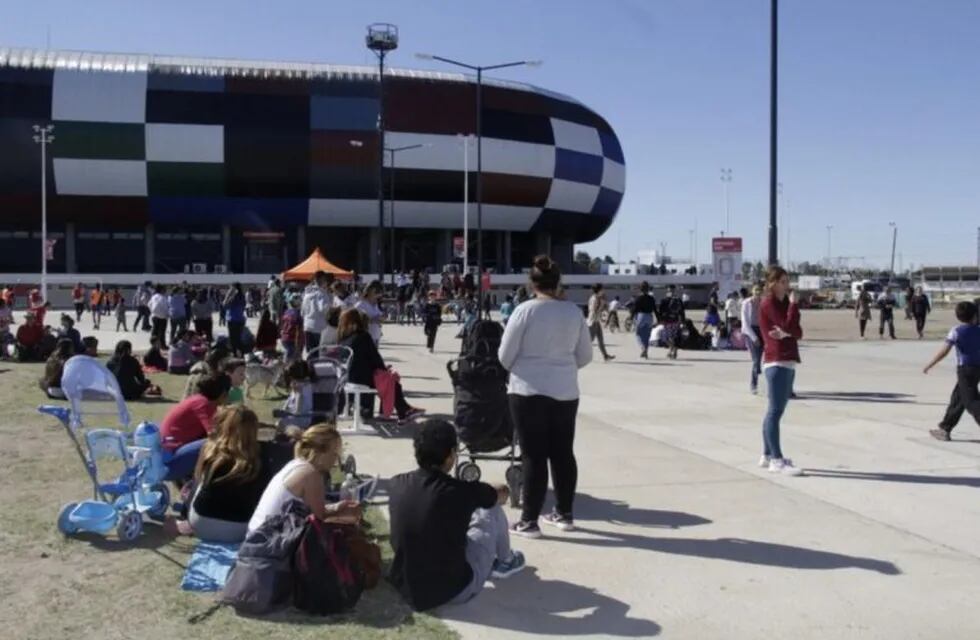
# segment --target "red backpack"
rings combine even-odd
[[[344,527],[323,522],[312,515],[307,520],[307,525],[293,556],[293,603],[296,608],[311,614],[328,615],[346,612],[353,608],[359,599],[366,585],[364,572],[355,561],[348,542],[348,535]]]

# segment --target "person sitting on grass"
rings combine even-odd
[[[231,353],[226,342],[217,342],[207,353],[203,359],[197,362],[191,367],[189,377],[185,385],[182,398],[186,398],[195,393],[197,389],[198,382],[207,377],[221,371],[221,365],[224,360],[230,357]]]
[[[228,404],[244,404],[244,392],[243,388],[246,372],[246,363],[244,359],[238,358],[226,358],[220,363],[219,368],[223,373],[229,376],[231,386],[228,396]]]
[[[278,469],[271,468],[272,455],[264,455],[266,448],[278,446],[270,442],[258,442],[258,431],[261,425],[256,414],[241,404],[219,408],[214,420],[214,430],[204,444],[194,472],[196,490],[189,509],[189,522],[196,536],[202,540],[234,543],[244,540],[249,522],[271,477]]]
[[[39,381],[40,388],[52,399],[65,399],[65,395],[61,387],[62,374],[65,364],[75,353],[74,346],[71,339],[66,338],[60,338],[55,351],[47,360],[43,377]]]
[[[389,490],[390,504],[391,543],[395,553],[389,580],[415,610],[425,610],[449,603],[464,603],[478,595],[489,578],[508,578],[525,567],[524,555],[510,548],[508,521],[502,507],[510,496],[506,485],[493,486],[480,482],[465,482],[450,476],[458,458],[458,442],[455,428],[448,422],[428,419],[414,436],[415,457],[418,465],[417,470],[392,477]]]
[[[219,407],[226,404],[231,381],[227,375],[219,373],[203,379],[198,383],[197,392],[171,407],[161,422],[160,429],[163,450],[173,454],[168,464],[168,473],[165,480],[174,481],[181,481],[190,477],[195,469],[198,457],[208,435],[213,429],[213,419]]]
[[[161,341],[159,337],[155,336],[150,338],[150,348],[143,357],[143,364],[149,371],[158,372],[167,372],[167,360],[163,353],[161,345]]]
[[[25,319],[24,323],[18,327],[16,334],[16,350],[18,360],[22,362],[36,362],[43,361],[42,352],[42,341],[45,335],[45,331],[43,326],[37,319],[36,315],[33,312],[29,311],[25,313]]]
[[[83,353],[84,349],[79,331],[74,328],[75,322],[73,318],[67,314],[62,314],[60,318],[60,328],[57,333],[58,339],[67,339],[71,341],[73,345],[75,354]]]
[[[115,376],[125,400],[131,401],[140,399],[144,396],[161,396],[161,389],[149,381],[145,376],[141,366],[132,353],[132,343],[127,340],[121,340],[116,344],[113,355],[108,361],[106,366]]]
[[[320,423],[304,431],[294,445],[294,458],[275,474],[266,487],[248,524],[248,533],[255,531],[269,518],[283,513],[285,505],[294,500],[302,502],[314,516],[327,522],[356,525],[361,521],[362,513],[360,505],[352,500],[327,504],[324,479],[338,463],[342,450],[342,439],[333,424]]]
[[[98,339],[93,336],[87,336],[82,339],[83,350],[83,354],[90,357],[97,358],[98,356],[98,346],[99,344]]]
[[[166,369],[169,373],[179,375],[188,375],[193,362],[193,355],[190,342],[192,332],[186,330],[177,333],[174,337],[167,356]],[[146,357],[143,362],[146,364]]]
[[[948,355],[955,346],[957,361],[957,379],[944,417],[936,429],[930,430],[930,435],[940,441],[949,441],[951,432],[965,412],[969,412],[980,425],[980,359],[980,317],[977,304],[965,301],[957,304],[955,313],[960,324],[951,329],[942,348],[924,369],[923,373],[928,374],[931,369]]]
[[[358,309],[350,309],[342,313],[338,329],[338,344],[351,348],[352,356],[348,377],[349,382],[375,388],[375,372],[388,372],[388,368],[379,352],[375,342],[369,332],[367,316]],[[410,406],[407,402],[400,382],[394,382],[394,406],[400,423],[423,414],[424,410]],[[362,396],[369,402],[373,401],[370,396]],[[365,407],[355,409],[361,409],[363,415]]]

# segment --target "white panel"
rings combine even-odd
[[[344,199],[310,199],[309,226],[333,226],[376,227],[378,223],[377,202],[372,200]],[[397,228],[432,228],[457,229],[462,227],[462,203],[395,201],[395,220]],[[537,220],[542,208],[491,204],[485,204],[483,208],[484,230],[528,231]],[[471,228],[475,229],[476,207],[471,204],[469,213]],[[390,215],[386,221],[386,225],[390,224]]]
[[[151,161],[184,162],[205,162],[220,163],[224,161],[223,125],[214,125],[146,123],[145,128],[146,150],[146,160]]]
[[[563,120],[552,118],[551,121],[553,129],[556,147],[578,151],[595,155],[602,156],[603,154],[600,137],[596,128]]]
[[[625,167],[623,164],[604,158],[601,186],[622,193],[625,191]]]
[[[53,162],[56,191],[59,195],[147,196],[146,162],[137,160],[103,160],[54,158]]]
[[[599,192],[599,186],[564,180],[556,179],[552,182],[551,190],[545,208],[587,213],[591,212]]]
[[[418,144],[429,145],[422,148],[403,151],[396,154],[395,159],[396,167],[433,170],[462,171],[464,164],[462,139],[457,136],[387,131],[385,135],[387,147],[400,147]],[[550,178],[554,176],[555,155],[553,146],[491,138],[483,138],[483,170],[488,172]],[[469,170],[475,172],[477,164],[475,137],[470,141],[468,155]],[[389,154],[385,154],[385,164],[389,165]]]
[[[145,122],[145,112],[147,77],[145,72],[76,71],[65,69],[56,69],[54,75],[52,101],[52,120],[141,123]]]

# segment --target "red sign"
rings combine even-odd
[[[718,237],[712,239],[712,251],[720,253],[729,252],[742,252],[742,238],[726,237]]]
[[[481,278],[481,288],[486,291],[490,290],[491,284],[491,276],[489,272],[485,272]]]

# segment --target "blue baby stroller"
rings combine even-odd
[[[150,447],[130,445],[129,434],[122,430],[110,428],[89,428],[83,423],[86,416],[115,416],[121,429],[128,429],[130,417],[116,379],[98,360],[80,354],[69,359],[65,366],[62,379],[62,387],[70,407],[43,405],[38,412],[55,417],[60,421],[73,444],[93,484],[93,499],[67,503],[62,507],[57,520],[58,529],[67,536],[82,531],[106,535],[114,529],[121,540],[131,542],[138,538],[143,529],[143,514],[160,518],[169,507],[169,492],[162,483],[148,484],[148,472],[153,465],[154,450]],[[106,482],[99,474],[99,462],[120,460],[124,469],[117,478]],[[147,430],[147,425],[141,425],[141,430]],[[114,405],[114,411],[105,410]]]

